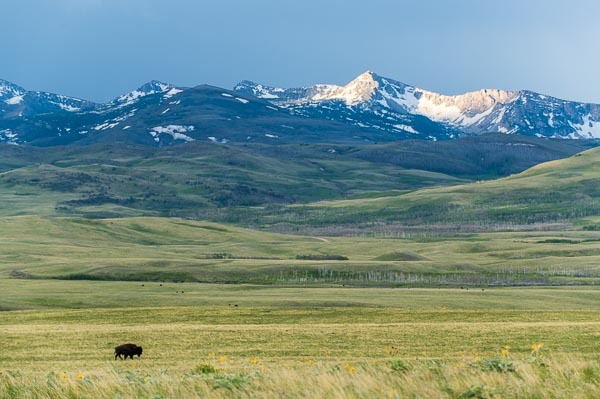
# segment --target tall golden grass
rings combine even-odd
[[[425,357],[403,361],[394,354],[373,360],[341,361],[331,358],[325,360],[303,359],[293,361],[270,359],[232,359],[226,356],[213,355],[204,363],[188,370],[154,369],[141,361],[122,362],[93,370],[54,370],[47,373],[4,370],[0,371],[0,398],[51,398],[60,399],[83,398],[343,398],[566,398],[600,398],[600,361],[563,355],[545,358],[541,350],[515,359],[508,353],[502,353],[493,358],[482,358],[471,352],[456,359],[438,360]],[[511,364],[507,370],[498,365]],[[392,367],[398,361],[403,367]]]

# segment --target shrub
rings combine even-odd
[[[212,366],[207,364],[199,364],[192,370],[192,374],[197,374],[195,375],[204,374],[217,374],[218,370]]]
[[[488,360],[484,360],[476,364],[484,371],[507,372],[515,372],[516,370],[513,362],[507,360],[493,359]]]
[[[490,388],[480,385],[475,385],[477,386],[473,386],[466,391],[457,396],[457,399],[491,399],[495,397],[494,390]]]
[[[403,360],[399,359],[395,359],[397,360],[391,360],[390,363],[391,368],[393,371],[404,372],[408,371],[408,367]]]

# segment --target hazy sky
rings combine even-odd
[[[205,83],[231,88],[236,82],[245,79],[278,86],[297,86],[318,83],[345,83],[368,68],[382,75],[427,89],[452,94],[483,88],[529,89],[563,98],[600,103],[600,1],[594,0],[159,0],[0,0],[0,76],[30,89],[56,92],[103,102],[153,79],[189,86]]]

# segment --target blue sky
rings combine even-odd
[[[0,77],[34,90],[52,91],[98,101],[108,100],[149,80],[156,79],[186,86],[207,83],[230,88],[243,78],[278,86],[297,86],[318,83],[344,83],[368,69],[388,77],[431,90],[452,94],[483,88],[529,89],[567,99],[600,103],[600,80],[598,74],[600,59],[600,2],[593,0],[367,0],[20,0],[0,2]]]

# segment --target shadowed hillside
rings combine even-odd
[[[540,162],[566,157],[589,147],[591,142],[551,140],[501,135],[488,135],[437,143],[415,140],[396,143],[352,145],[313,144],[269,145],[256,144],[236,145],[195,142],[182,145],[160,148],[141,145],[105,144],[43,148],[0,144],[0,198],[5,205],[0,212],[5,215],[34,214],[72,214],[93,217],[111,217],[144,215],[201,218],[212,217],[223,212],[223,208],[312,202],[322,200],[382,196],[381,192],[394,196],[400,193],[425,187],[454,185],[474,180],[494,178],[521,171]]]

